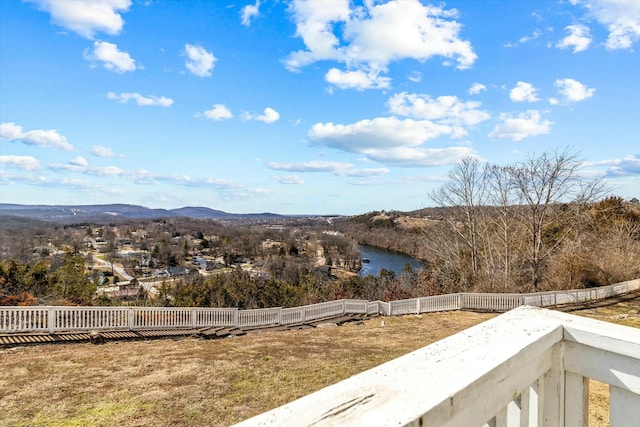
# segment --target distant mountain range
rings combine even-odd
[[[13,216],[52,222],[67,223],[112,221],[119,219],[147,219],[171,217],[185,217],[197,219],[232,220],[272,220],[290,217],[271,213],[234,214],[203,207],[186,207],[175,209],[153,209],[142,206],[123,204],[93,205],[27,205],[0,203],[0,216]]]

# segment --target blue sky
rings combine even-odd
[[[156,208],[205,206],[230,212],[273,212],[285,214],[356,214],[374,210],[412,210],[431,205],[427,193],[443,184],[451,167],[463,157],[472,156],[497,165],[517,162],[537,153],[571,147],[585,158],[584,175],[604,176],[614,193],[625,198],[640,197],[640,56],[640,2],[636,0],[472,1],[431,2],[414,0],[349,2],[345,0],[233,1],[28,0],[0,2],[0,202],[31,204],[85,204],[130,203]]]

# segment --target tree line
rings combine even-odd
[[[340,299],[393,300],[433,294],[435,287],[425,271],[415,271],[408,264],[401,276],[392,271],[382,270],[378,276],[361,277],[357,275],[351,275],[339,277],[332,275],[330,267],[318,268],[306,257],[287,255],[279,255],[266,263],[265,274],[257,274],[238,267],[226,272],[204,276],[196,272],[178,277],[165,279],[158,288],[158,294],[150,294],[141,287],[136,299],[125,303],[129,305],[166,306],[236,307],[242,309],[249,309],[269,307],[293,307]],[[122,301],[115,297],[95,296],[96,286],[86,273],[86,259],[68,252],[59,259],[22,264],[13,260],[0,262],[0,305],[122,305]],[[141,286],[140,282],[134,279],[133,286]]]
[[[34,263],[20,263],[14,260],[0,262],[0,305],[36,305],[43,301],[48,303],[55,302],[62,304],[91,304],[94,299],[94,294],[97,288],[96,284],[89,280],[85,258],[69,251],[60,256],[45,260],[39,260]]]
[[[602,180],[586,178],[582,171],[583,163],[578,154],[566,150],[544,153],[513,165],[501,166],[482,163],[476,159],[466,158],[449,172],[449,182],[430,194],[431,200],[441,208],[442,220],[428,230],[425,247],[428,254],[430,268],[442,293],[463,291],[500,292],[532,292],[542,290],[579,288],[605,285],[640,276],[640,211],[637,204],[625,203],[620,197],[608,196]]]

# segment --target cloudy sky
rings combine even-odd
[[[412,210],[431,205],[427,193],[443,183],[451,167],[463,157],[472,156],[494,164],[510,164],[541,152],[571,147],[586,159],[585,175],[606,177],[614,193],[625,198],[640,197],[640,2],[636,0],[437,1],[259,0],[255,1],[7,0],[0,3],[0,202],[31,204],[84,204],[129,203],[155,208],[202,206],[238,213],[267,211],[286,214],[354,214],[383,209]]]

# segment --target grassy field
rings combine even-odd
[[[338,327],[279,332],[275,331],[252,334],[240,337],[209,341],[194,339],[112,342],[102,345],[66,344],[0,349],[0,425],[88,426],[119,426],[228,425],[272,408],[428,344],[492,317],[490,313],[449,312],[414,316],[385,318],[383,328],[380,318]],[[640,328],[640,300],[636,300],[614,306],[574,312],[574,313]],[[594,383],[592,389],[593,412],[590,425],[607,425],[606,386]]]

